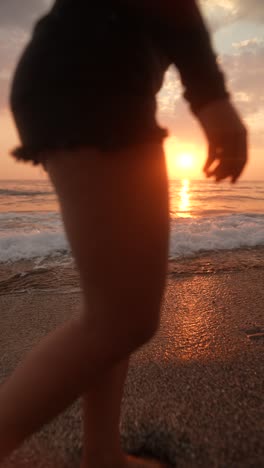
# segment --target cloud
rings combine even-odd
[[[255,23],[264,23],[264,9],[263,0],[216,0],[213,2],[210,0],[200,0],[200,4],[206,20],[209,27],[212,31],[216,31],[233,23],[244,20],[251,21]]]
[[[236,16],[238,12],[233,0],[217,0],[213,2],[210,0],[200,0],[200,5],[206,21],[211,31],[215,32],[221,28],[227,26],[235,21]]]
[[[248,117],[253,114],[257,114],[264,111],[263,73],[264,53],[264,39],[255,37],[231,44],[233,49],[231,54],[226,54],[219,57],[220,64],[226,76],[227,85],[244,114]],[[181,105],[182,87],[179,78],[179,74],[176,72],[174,67],[170,67],[165,76],[163,87],[158,96],[159,109],[161,114],[174,114],[176,108]]]
[[[226,76],[227,86],[231,93],[231,97],[247,124],[256,147],[263,147],[264,137],[264,103],[263,80],[264,46],[264,39],[253,37],[249,39],[234,43],[232,53],[220,56],[220,64]],[[158,117],[161,124],[168,127],[173,134],[180,135],[182,139],[188,140],[198,139],[198,128],[197,123],[189,111],[188,104],[181,99],[182,93],[182,87],[180,83],[179,76],[172,66],[166,73],[164,81],[164,85],[158,96]]]
[[[15,67],[19,56],[27,40],[29,35],[25,31],[14,29],[4,28],[0,28],[0,110],[8,105],[8,95],[10,83],[13,73]]]
[[[250,19],[256,22],[264,22],[264,9],[263,0],[235,0],[234,2],[237,6],[237,19],[243,18],[246,19]]]
[[[220,60],[222,66],[226,74],[228,86],[231,92],[234,101],[242,116],[247,123],[255,146],[263,149],[264,135],[264,105],[263,80],[264,46],[264,39],[259,37],[252,37],[232,44],[232,52],[228,55],[223,55]],[[257,24],[264,24],[264,9],[263,0],[216,0],[212,3],[211,0],[199,0],[209,27],[213,32],[241,21],[245,21]]]
[[[236,101],[245,115],[249,117],[250,115],[262,113],[264,109],[263,76],[264,50],[264,40],[257,38],[254,38],[233,44],[234,54],[230,55],[224,55],[221,60],[224,68],[228,72],[229,85],[235,96]]]
[[[156,116],[158,121],[161,126],[169,129],[170,134],[179,137],[183,141],[189,142],[194,140],[198,141],[202,139],[202,134],[198,123],[190,111],[189,105],[182,97],[183,89],[180,80],[179,71],[172,65],[167,71],[164,77],[163,86],[157,96],[157,114]]]
[[[264,44],[264,40],[260,38],[254,37],[256,38],[253,38],[245,40],[239,42],[235,42],[231,45],[236,49],[240,49],[241,50],[246,48],[249,50],[254,51],[255,46],[258,45]]]
[[[30,37],[31,31],[35,22],[43,15],[52,4],[52,0],[0,0],[0,110],[8,105],[8,95],[11,78],[19,56]]]
[[[254,38],[233,44],[234,55],[225,55],[221,57],[222,66],[227,73],[229,90],[231,90],[233,99],[249,129],[251,142],[255,148],[263,149],[264,139],[264,103],[263,80],[264,46],[264,39]]]
[[[51,2],[50,0],[1,0],[0,7],[0,26],[5,28],[9,27],[13,27],[21,29],[28,29],[32,24],[40,15],[43,12],[50,6]]]

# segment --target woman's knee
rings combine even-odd
[[[100,347],[100,351],[111,354],[112,352],[114,358],[120,359],[128,354],[132,353],[152,339],[159,329],[160,321],[160,311],[158,307],[154,310],[147,312],[139,306],[135,314],[131,313],[124,309],[122,319],[119,317],[114,318],[115,314],[111,314],[106,311],[105,316],[100,318],[100,314],[92,316],[90,311],[88,312],[84,310],[82,315],[83,329],[87,331],[87,337],[91,332],[93,328],[97,344]]]
[[[127,341],[136,348],[141,346],[145,344],[152,339],[157,332],[159,328],[160,322],[160,314],[159,310],[154,312],[151,317],[144,318],[143,320],[133,322],[129,322],[125,329],[125,333],[127,337]]]

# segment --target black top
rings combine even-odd
[[[130,17],[136,29],[139,21],[142,23],[147,33],[151,34],[160,48],[168,59],[168,66],[171,62],[178,68],[182,83],[185,89],[184,98],[189,102],[192,112],[196,114],[203,107],[213,101],[230,97],[226,88],[224,75],[218,64],[205,23],[197,6],[196,0],[97,0],[93,2],[89,0],[56,0],[53,11],[62,7],[72,14],[77,11],[87,18],[86,14],[92,16],[93,10],[107,9],[114,12],[121,11]]]
[[[189,102],[193,113],[197,113],[200,109],[215,100],[228,98],[229,94],[226,88],[224,75],[217,62],[217,58],[212,47],[211,40],[204,21],[198,8],[196,0],[112,0],[112,2],[104,0],[107,3],[124,4],[130,5],[131,10],[136,9],[143,16],[150,26],[152,32],[172,63],[178,68],[181,78],[182,83],[185,89],[184,95],[185,99]]]

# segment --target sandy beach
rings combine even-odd
[[[129,452],[155,455],[180,468],[243,468],[264,466],[264,404],[263,400],[264,350],[264,317],[264,268],[252,268],[239,271],[186,275],[169,275],[163,304],[161,328],[153,340],[137,352],[132,359],[123,400],[121,429],[123,448]],[[11,289],[0,296],[1,325],[0,330],[0,382],[4,381],[23,357],[42,337],[56,326],[78,312],[81,303],[80,292],[34,291],[13,294]],[[26,442],[4,463],[3,468],[78,468],[81,452],[81,424],[79,400],[61,415]]]

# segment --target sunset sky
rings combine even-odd
[[[233,95],[233,99],[245,120],[250,131],[250,161],[241,180],[264,180],[264,160],[263,156],[264,140],[264,99],[263,82],[264,60],[264,7],[263,0],[204,0],[200,2],[209,28],[212,33],[213,44],[227,78],[228,87]],[[20,142],[8,107],[8,96],[11,78],[19,56],[30,37],[32,27],[37,18],[44,13],[53,2],[49,0],[1,0],[0,7],[0,164],[0,179],[38,179],[47,177],[41,168],[22,163],[16,163],[7,153]],[[182,90],[176,69],[171,67],[166,74],[163,87],[158,96],[158,120],[161,125],[169,128],[170,135],[165,144],[169,176],[173,178],[203,178],[202,168],[206,155],[206,143],[199,125],[188,109],[188,104],[181,98]]]

